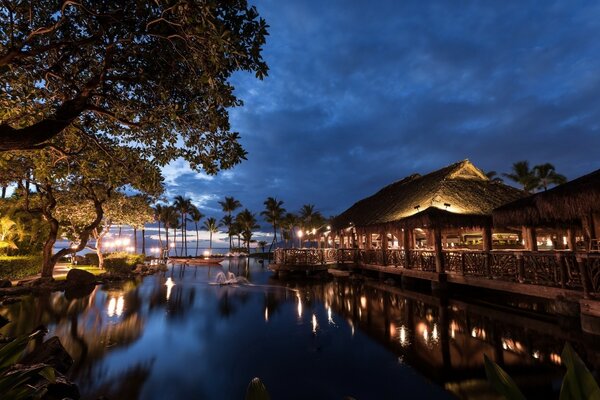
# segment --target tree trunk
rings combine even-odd
[[[212,252],[212,237],[213,233],[211,230],[209,233],[209,248]]]
[[[134,254],[137,254],[137,228],[135,227],[133,227],[133,236],[134,236],[133,240]]]
[[[53,257],[53,248],[57,238],[59,227],[58,221],[54,217],[48,220],[50,226],[49,233],[48,237],[45,242],[42,250],[43,260],[41,275],[42,278],[53,278],[53,271],[55,264]]]
[[[198,257],[199,243],[199,235],[198,224],[199,223],[195,222],[196,236],[196,247],[195,256]]]
[[[3,199],[7,198],[6,197],[7,186],[2,186],[1,198]]]
[[[145,234],[145,226],[143,226],[141,231],[142,233],[142,253],[145,257],[146,253],[146,249]]]
[[[167,253],[168,253],[170,249],[169,244],[169,232],[168,225],[165,225],[166,237],[166,243]]]
[[[99,263],[98,267],[101,269],[104,269],[104,259],[102,249],[103,251],[102,244],[103,238],[105,234],[100,234],[96,242],[96,252],[98,259],[98,263]]]
[[[162,252],[163,247],[161,231],[161,223],[159,219],[158,224],[159,241],[159,244]]]

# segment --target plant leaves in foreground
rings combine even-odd
[[[484,355],[484,362],[486,373],[488,380],[495,390],[509,400],[526,400],[524,396],[510,376],[499,366]]]

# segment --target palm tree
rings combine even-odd
[[[263,254],[265,252],[265,248],[268,243],[266,241],[262,240],[258,242],[258,246],[262,249],[261,250]]]
[[[238,208],[242,206],[241,202],[237,200],[233,197],[225,197],[224,201],[219,201],[223,211],[227,216],[231,217],[232,213]],[[230,218],[226,221],[230,222],[226,225],[228,229],[228,234],[232,229],[233,220],[234,219]],[[231,239],[233,235],[229,234],[229,248],[231,252],[232,243]],[[222,222],[225,219],[223,218]]]
[[[248,209],[245,209],[236,216],[236,222],[239,226],[241,234],[245,242],[248,254],[250,254],[250,244],[252,236],[253,230],[260,228],[257,222],[255,215]]]
[[[324,220],[324,219],[320,212],[315,210],[315,206],[311,204],[306,204],[301,207],[299,214],[299,218],[302,228],[307,232],[314,228],[320,227]]]
[[[189,198],[186,198],[180,195],[174,197],[174,202],[173,206],[180,212],[181,222],[181,230],[182,236],[181,251],[182,257],[184,254],[184,246],[185,248],[185,255],[187,256],[187,220],[187,214],[191,211],[194,206]]]
[[[529,168],[529,161],[521,161],[515,162],[512,166],[512,172],[503,174],[506,177],[523,186],[524,191],[528,193],[537,188],[539,184],[539,181],[533,170]]]
[[[218,229],[220,225],[214,217],[208,217],[204,222],[203,226],[209,233],[209,249],[213,250],[212,249],[212,239],[213,233],[218,233]]]
[[[566,183],[567,181],[566,177],[562,175],[557,173],[554,166],[550,163],[544,163],[546,164],[537,165],[532,169],[538,181],[537,189],[542,189],[545,191],[547,190],[549,185],[558,185]]]
[[[286,214],[282,221],[282,228],[285,228],[289,238],[293,244],[293,236],[294,228],[298,223],[298,218],[295,214],[291,213],[286,213]],[[286,238],[286,245],[288,242],[288,238]]]
[[[274,234],[273,239],[269,248],[269,252],[271,252],[273,246],[277,241],[277,228],[280,224],[284,214],[286,210],[282,206],[284,201],[279,201],[272,197],[268,197],[264,204],[266,209],[260,213],[264,217],[265,221],[273,226]]]
[[[179,219],[177,210],[171,206],[163,206],[162,211],[161,218],[165,228],[166,234],[166,244],[167,250],[169,247],[169,228],[177,229],[179,224],[178,223]]]
[[[163,206],[159,204],[156,204],[153,210],[154,210],[154,219],[158,222],[158,226],[159,244],[162,251],[163,248],[162,238],[161,231],[161,226],[162,220],[161,216],[163,212]]]
[[[196,249],[195,254],[196,258],[198,256],[199,242],[199,231],[198,224],[200,221],[204,216],[199,210],[197,207],[193,206],[190,210],[189,212],[191,219],[191,221],[193,221],[195,225],[196,237]]]
[[[485,174],[489,180],[490,179],[493,182],[503,182],[503,179],[498,175],[497,171],[492,170],[485,173]]]
[[[229,251],[231,252],[232,237],[234,236],[233,225],[234,227],[234,220],[233,216],[229,215],[224,215],[220,221],[220,225],[223,226],[227,227],[227,232],[229,239]]]

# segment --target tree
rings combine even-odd
[[[258,242],[258,246],[261,248],[261,252],[264,253],[265,253],[265,248],[268,243],[266,241],[262,240]]]
[[[503,182],[503,179],[498,175],[497,171],[492,170],[485,173],[485,174],[489,180],[490,179],[493,182]]]
[[[521,161],[515,162],[512,166],[512,173],[505,173],[502,175],[523,186],[524,191],[528,193],[534,190],[538,187],[539,183],[538,179],[534,173],[533,169],[530,169],[528,161]]]
[[[301,207],[299,214],[299,221],[304,232],[307,236],[315,231],[319,228],[326,223],[325,219],[320,212],[315,210],[315,206],[311,204],[306,204]],[[302,246],[302,240],[300,245]]]
[[[230,131],[228,108],[241,105],[229,81],[232,74],[239,70],[253,72],[259,80],[265,77],[268,69],[260,54],[267,34],[267,24],[246,1],[208,2],[197,0],[132,1],[106,0],[87,2],[31,0],[27,2],[7,1],[0,4],[0,150],[22,150],[61,145],[50,140],[71,128],[86,128],[80,131],[82,141],[95,144],[100,138],[113,137],[125,145],[136,146],[142,158],[163,165],[181,156],[194,168],[202,168],[210,174],[231,167],[246,158],[237,133]]]
[[[104,138],[99,142],[99,147],[84,145],[76,130],[71,129],[62,133],[56,140],[61,142],[62,148],[51,145],[38,151],[8,152],[0,154],[0,175],[9,176],[16,182],[24,179],[35,187],[35,192],[31,194],[26,186],[23,191],[23,209],[29,212],[42,214],[48,226],[48,234],[42,249],[43,261],[42,278],[51,278],[54,266],[61,257],[81,251],[86,245],[94,229],[101,224],[104,212],[103,206],[115,191],[125,187],[153,196],[159,195],[163,190],[160,172],[157,166],[140,158],[138,149],[121,146],[115,139]],[[83,204],[89,201],[93,208],[93,213],[88,214],[87,224],[78,226],[75,246],[60,249],[55,255],[53,249],[59,234],[59,230],[64,222],[59,220],[56,213],[57,205],[67,201]],[[99,150],[100,147],[108,152]]]
[[[199,242],[199,228],[198,224],[203,217],[204,219],[204,215],[200,212],[198,208],[194,206],[190,211],[190,216],[195,225],[196,237],[196,249],[195,254],[196,258],[198,256]]]
[[[294,228],[297,226],[299,219],[295,214],[291,213],[286,213],[286,214],[282,221],[282,228],[286,228],[283,235],[286,241],[286,245],[288,242],[288,238],[293,244],[294,236]]]
[[[260,228],[258,224],[255,216],[249,209],[245,209],[236,216],[236,222],[239,226],[241,235],[245,242],[248,254],[250,254],[250,245],[252,238],[253,230]]]
[[[162,252],[163,246],[161,232],[161,227],[162,219],[161,217],[163,206],[157,203],[154,207],[154,219],[158,224],[158,228],[159,244]]]
[[[100,268],[104,268],[104,240],[113,225],[129,225],[135,228],[153,220],[154,216],[153,210],[150,206],[150,199],[143,195],[136,195],[130,196],[116,190],[103,205],[103,215],[101,223],[91,231],[91,235],[95,241],[95,246],[85,246],[97,254]],[[86,201],[82,201],[68,197],[64,197],[56,208],[55,214],[60,223],[67,238],[76,241],[81,231],[89,222],[94,215],[93,203]]]
[[[177,210],[171,206],[163,206],[161,210],[162,211],[161,218],[162,223],[165,228],[166,238],[166,248],[170,251],[169,234],[169,228],[177,229],[179,225],[178,224],[178,220],[179,218]]]
[[[180,195],[174,197],[174,202],[173,206],[180,212],[181,222],[182,243],[181,244],[181,255],[188,256],[187,245],[187,223],[188,219],[187,216],[195,207],[189,198],[185,198]],[[183,252],[185,247],[185,253]]]
[[[536,165],[533,169],[534,173],[538,182],[537,189],[542,189],[546,191],[550,185],[558,185],[566,183],[567,181],[566,177],[562,175],[557,173],[554,166],[550,163],[544,163],[546,164]]]
[[[283,201],[279,201],[275,198],[269,196],[264,203],[266,209],[260,213],[264,218],[266,222],[272,225],[274,234],[273,239],[269,248],[269,252],[271,252],[273,246],[277,240],[277,228],[281,223],[284,214],[286,210],[283,207]]]
[[[229,239],[229,249],[231,252],[232,243],[231,239],[233,235],[232,236],[233,218],[230,217],[234,211],[242,206],[241,202],[237,200],[233,197],[225,197],[224,201],[218,201],[222,208],[222,211],[226,214],[222,220],[223,224],[227,227],[228,231]],[[226,215],[229,218],[225,218]]]
[[[209,249],[213,250],[212,249],[212,243],[213,233],[218,233],[218,229],[220,225],[214,217],[209,217],[204,221],[204,225],[203,226],[209,233]]]

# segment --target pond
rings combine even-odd
[[[545,312],[545,305],[516,300],[501,307],[492,307],[483,302],[452,298],[441,299],[425,291],[409,291],[376,280],[352,279],[287,281],[273,280],[264,262],[242,259],[223,262],[223,267],[173,265],[167,272],[135,281],[98,286],[90,293],[53,293],[38,297],[26,296],[20,302],[1,308],[0,313],[12,322],[1,329],[0,333],[12,336],[29,332],[39,325],[47,325],[51,335],[56,335],[76,361],[69,375],[79,386],[83,398],[95,399],[101,395],[111,399],[242,399],[248,382],[257,375],[265,383],[273,399],[343,399],[348,396],[358,399],[448,398],[478,394],[484,397],[489,394],[482,365],[483,353],[503,364],[525,389],[537,397],[559,392],[561,379],[560,354],[566,340],[570,340],[593,369],[600,353],[591,343],[599,341],[587,337],[568,323],[562,323]],[[218,272],[230,271],[249,280],[249,285],[219,286],[212,284]]]

